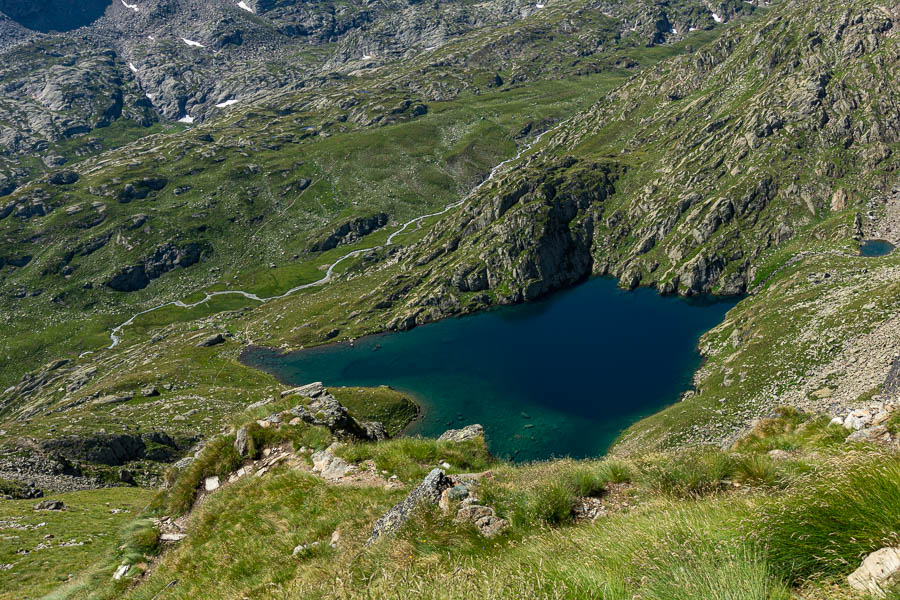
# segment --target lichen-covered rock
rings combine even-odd
[[[386,432],[382,424],[376,422],[364,424],[359,423],[342,404],[324,389],[311,388],[316,395],[307,405],[297,405],[288,411],[293,415],[312,425],[326,427],[337,436],[372,441],[386,438]]]
[[[445,441],[462,442],[484,436],[484,430],[481,424],[472,424],[460,429],[453,429],[445,431],[438,439],[438,441]]]
[[[341,458],[335,455],[329,450],[323,450],[312,455],[313,467],[313,471],[319,473],[324,479],[331,480],[338,480],[357,470],[357,467],[349,464]]]
[[[48,499],[40,502],[34,506],[34,510],[50,510],[55,511],[62,510],[65,506],[63,502],[58,500],[52,500]]]
[[[196,344],[198,348],[199,347],[209,347],[224,343],[226,338],[220,333],[216,333],[208,336]]]
[[[239,456],[244,456],[247,454],[249,447],[249,435],[246,427],[242,426],[237,432],[235,438],[234,447]]]
[[[298,395],[303,397],[314,398],[326,392],[322,382],[314,382],[305,385],[289,389],[281,392],[281,397],[285,397],[291,395]]]
[[[366,544],[371,544],[384,535],[390,535],[394,533],[408,521],[417,507],[421,505],[432,505],[437,504],[444,490],[452,487],[453,483],[441,469],[433,469],[425,478],[404,500],[393,507],[374,524],[372,532]]]

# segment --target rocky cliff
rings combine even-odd
[[[890,74],[897,69],[896,42],[900,15],[873,2],[824,11],[802,2],[785,2],[751,24],[733,26],[717,43],[642,73],[584,114],[579,114],[546,135],[547,140],[512,169],[481,190],[462,208],[398,258],[407,275],[382,287],[384,296],[396,297],[396,290],[412,280],[393,307],[391,327],[402,328],[494,302],[503,304],[529,300],[593,274],[613,274],[625,288],[651,284],[664,293],[691,295],[706,293],[739,294],[754,287],[760,258],[800,234],[835,240],[859,236],[857,215],[867,196],[889,189],[896,177],[900,90]],[[434,303],[437,297],[458,301]]]

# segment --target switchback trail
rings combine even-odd
[[[532,148],[547,134],[560,127],[566,121],[562,121],[554,127],[538,135],[513,157],[503,161],[493,167],[489,175],[462,199],[449,205],[437,212],[419,216],[403,224],[395,231],[389,235],[384,244],[355,250],[348,252],[329,265],[325,274],[321,279],[294,287],[281,294],[268,297],[261,297],[255,294],[241,290],[230,290],[206,292],[203,299],[189,304],[181,300],[166,302],[139,312],[133,315],[126,321],[115,327],[110,334],[111,343],[106,349],[115,348],[122,340],[122,331],[139,317],[145,314],[170,306],[188,309],[198,306],[217,296],[230,295],[238,295],[262,303],[283,298],[302,290],[327,284],[333,279],[336,267],[346,260],[367,252],[380,249],[392,245],[395,238],[414,224],[420,224],[426,219],[442,215],[460,206],[487,184],[508,164],[517,160]]]

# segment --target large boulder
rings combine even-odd
[[[387,213],[379,213],[366,217],[360,217],[342,224],[334,231],[326,237],[312,245],[310,249],[313,252],[323,252],[334,248],[340,245],[352,243],[387,224],[389,219]]]
[[[382,536],[393,534],[409,521],[416,509],[422,505],[434,505],[438,503],[444,490],[453,487],[453,481],[445,475],[444,470],[435,468],[425,478],[404,500],[393,507],[374,524],[371,535],[365,545],[370,545]]]
[[[305,385],[289,389],[281,392],[281,397],[285,397],[291,395],[297,395],[309,398],[314,398],[326,393],[326,389],[324,387],[322,382],[314,382]]]
[[[197,347],[209,347],[221,344],[225,342],[224,336],[220,333],[216,333],[209,336],[197,343]]]
[[[60,171],[51,176],[50,182],[55,185],[70,185],[76,183],[79,179],[79,175],[73,171]]]
[[[179,452],[178,444],[165,432],[153,432],[139,435],[125,434],[99,434],[85,437],[71,436],[48,440],[41,442],[41,449],[69,460],[79,460],[111,466],[121,466],[130,461],[144,459],[160,461],[173,460]]]
[[[171,243],[166,243],[159,246],[140,264],[123,267],[105,284],[114,290],[124,292],[136,291],[147,287],[151,281],[179,267],[184,268],[191,266],[198,262],[208,249],[204,243],[194,242],[179,247]]]
[[[34,510],[52,510],[54,511],[63,510],[64,506],[64,502],[57,500],[51,500],[47,499],[40,502],[34,506]]]
[[[848,582],[851,588],[860,592],[871,594],[882,599],[890,589],[900,584],[900,548],[885,547],[867,556],[860,567],[848,577]]]

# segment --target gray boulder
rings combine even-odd
[[[328,450],[313,453],[312,458],[313,464],[313,471],[319,473],[324,479],[331,480],[335,480],[340,479],[357,470],[355,466],[349,464],[341,458],[334,455]]]
[[[36,504],[34,507],[35,510],[51,510],[56,511],[64,509],[64,502],[57,500],[51,500],[47,499],[49,500],[44,500]]]
[[[370,440],[385,440],[389,438],[389,436],[385,427],[381,422],[372,421],[370,422],[362,422],[361,424]]]
[[[205,338],[197,344],[197,347],[209,347],[224,343],[226,338],[220,333],[216,333],[218,334],[211,335]]]
[[[241,427],[236,434],[234,445],[236,452],[242,457],[247,454],[249,447],[249,437],[247,427]]]
[[[289,389],[281,392],[281,397],[285,397],[291,395],[297,395],[310,398],[314,398],[327,392],[322,382],[314,382],[305,385]]]
[[[509,522],[497,516],[493,508],[474,504],[470,504],[460,508],[454,521],[458,523],[471,523],[475,525],[481,535],[488,538],[496,536],[509,526]]]
[[[453,429],[445,431],[438,439],[438,441],[446,441],[461,442],[470,440],[479,437],[483,437],[484,433],[483,427],[479,424],[473,424],[460,429]]]
[[[847,442],[881,442],[888,443],[891,439],[890,431],[884,426],[876,426],[874,427],[869,427],[857,430],[850,434],[846,439]]]
[[[365,545],[370,545],[382,536],[393,534],[409,521],[417,507],[421,505],[432,505],[437,504],[444,490],[453,486],[452,480],[446,476],[442,469],[433,469],[425,478],[404,500],[393,507],[374,524],[372,532]]]

